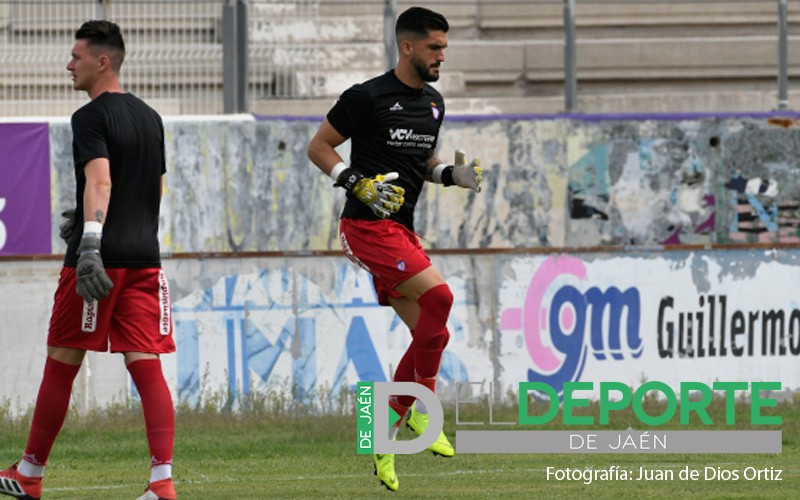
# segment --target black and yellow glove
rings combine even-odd
[[[388,182],[400,178],[396,172],[367,177],[352,168],[347,168],[337,177],[336,186],[343,187],[371,209],[379,218],[384,219],[399,211],[404,202],[405,189]]]

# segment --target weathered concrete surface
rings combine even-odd
[[[448,161],[456,148],[465,148],[469,156],[479,156],[486,172],[481,194],[457,188],[427,185],[418,205],[416,226],[427,247],[439,249],[480,248],[563,247],[745,241],[797,241],[800,149],[800,131],[795,115],[749,117],[637,116],[535,117],[531,116],[459,117],[444,122],[438,156]],[[168,167],[161,219],[163,252],[298,251],[339,249],[336,220],[345,196],[308,161],[304,149],[319,124],[319,118],[274,118],[255,121],[248,116],[230,119],[184,119],[166,121]],[[55,216],[73,203],[70,199],[74,184],[69,125],[62,122],[51,125],[53,206]],[[775,184],[777,192],[747,193],[746,182],[757,178]],[[64,251],[57,234],[58,216],[53,218],[53,252]],[[349,142],[339,152],[349,159]]]

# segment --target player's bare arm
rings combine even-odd
[[[426,173],[425,177],[426,181],[430,182],[434,182],[433,179],[433,173],[436,167],[444,163],[432,152],[430,157],[428,159],[426,165]]]
[[[348,139],[336,130],[326,118],[309,144],[307,151],[308,157],[318,168],[329,176],[336,182],[336,186],[343,187],[372,209],[375,214],[381,218],[387,218],[398,211],[404,202],[404,188],[388,183],[399,176],[394,172],[370,178],[365,177],[355,169],[347,166],[334,148]]]
[[[321,171],[330,176],[335,166],[343,162],[342,158],[334,149],[344,142],[347,138],[341,135],[329,122],[326,117],[315,135],[311,140],[307,148],[307,154],[309,158]]]
[[[76,268],[77,281],[76,292],[87,302],[92,302],[105,298],[113,287],[113,283],[105,271],[100,253],[102,244],[102,231],[108,208],[111,192],[110,163],[107,158],[96,158],[89,161],[84,168],[86,181],[83,199],[84,203],[84,223],[83,234],[78,250],[78,260]]]
[[[84,221],[92,221],[104,224],[108,208],[112,187],[111,182],[109,161],[105,158],[96,158],[88,162],[84,168],[84,172],[86,177],[86,184],[84,194]]]

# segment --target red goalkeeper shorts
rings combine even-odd
[[[339,227],[341,244],[348,258],[371,274],[380,305],[389,305],[389,297],[402,297],[400,293],[394,290],[398,285],[431,266],[431,261],[420,244],[417,235],[401,224],[391,220],[362,220],[342,218]]]
[[[114,286],[107,297],[99,301],[87,303],[76,292],[76,268],[63,267],[56,292],[47,341],[48,346],[75,348],[94,351],[161,353],[175,352],[170,298],[167,279],[161,268],[133,269],[111,268],[105,269]]]

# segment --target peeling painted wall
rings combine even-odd
[[[795,115],[744,117],[502,117],[456,117],[445,121],[437,154],[447,161],[457,147],[466,149],[469,156],[480,156],[486,173],[482,193],[428,184],[419,201],[416,226],[428,248],[588,247],[601,245],[646,246],[673,243],[799,241],[800,213],[800,129]],[[248,117],[210,119],[188,118],[166,120],[168,172],[162,212],[161,240],[163,252],[289,251],[338,249],[336,218],[345,196],[309,162],[304,151],[320,119],[271,118],[254,120]],[[51,123],[53,214],[69,207],[73,184],[69,124]],[[54,253],[64,249],[57,236],[58,217],[53,218]],[[349,142],[339,152],[347,159]]]
[[[453,288],[457,300],[449,325],[453,334],[444,371],[448,381],[477,380],[511,384],[530,376],[613,377],[634,383],[641,373],[674,382],[677,372],[706,377],[772,377],[795,389],[800,383],[796,359],[800,351],[800,307],[797,302],[800,268],[795,250],[645,253],[640,247],[668,243],[798,241],[800,132],[795,115],[712,118],[548,117],[461,117],[445,121],[439,152],[446,160],[457,147],[482,158],[486,173],[483,193],[428,185],[418,205],[417,225],[427,247],[438,249],[629,246],[628,252],[583,255],[475,254],[434,255],[434,261]],[[165,259],[175,307],[178,354],[165,358],[165,368],[176,395],[190,401],[221,385],[241,391],[282,379],[301,385],[306,394],[367,376],[388,377],[408,338],[393,312],[375,305],[368,278],[342,257],[292,258]],[[306,160],[305,147],[319,120],[241,117],[204,119],[188,117],[166,120],[168,169],[160,232],[163,252],[288,251],[339,250],[335,222],[345,196]],[[8,261],[0,267],[0,331],[5,349],[0,350],[0,395],[23,408],[32,402],[41,372],[47,326],[59,261]],[[75,398],[85,407],[104,403],[130,390],[120,358],[91,354],[76,386]],[[56,215],[73,204],[74,181],[69,123],[50,123],[52,212]],[[605,324],[593,326],[579,343],[553,341],[577,324],[586,302],[605,298],[630,317],[633,297],[639,296],[639,329],[634,336]],[[556,311],[546,329],[531,330],[533,305]],[[710,356],[708,332],[726,323],[715,339],[726,338],[728,355]],[[659,308],[673,320],[671,340],[665,337],[666,325],[659,325]],[[704,338],[679,323],[705,321]],[[347,350],[369,338],[375,354]],[[53,253],[64,252],[53,216]],[[209,373],[209,388],[200,387],[204,373]],[[542,271],[552,280],[535,285]]]

